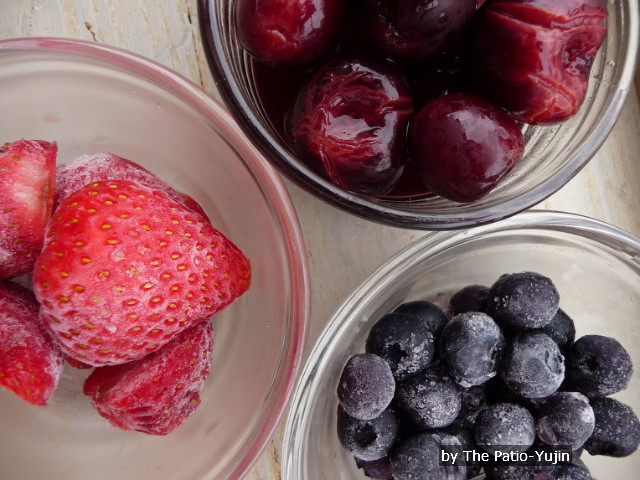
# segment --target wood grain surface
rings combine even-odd
[[[207,66],[199,33],[196,0],[0,0],[0,38],[32,36],[60,36],[99,42],[119,47],[152,59],[184,75],[216,98],[217,92]],[[309,346],[314,341],[332,314],[351,291],[382,263],[399,250],[425,233],[382,226],[347,214],[325,204],[290,183],[286,182],[298,213],[306,242],[312,282],[312,318],[309,337]],[[568,211],[586,215],[614,224],[640,237],[640,112],[637,93],[634,88],[630,93],[622,115],[609,138],[586,168],[559,192],[540,204],[538,208]],[[284,419],[271,443],[246,478],[255,479],[280,479],[279,456]],[[636,86],[640,88],[640,80],[636,77]]]

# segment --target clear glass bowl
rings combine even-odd
[[[198,0],[201,32],[211,71],[224,101],[246,134],[274,165],[295,183],[325,201],[346,211],[370,220],[394,226],[421,229],[451,229],[483,224],[507,217],[539,203],[566,184],[594,155],[607,137],[619,115],[632,82],[638,46],[638,0],[608,1],[608,35],[593,66],[587,98],[578,115],[563,124],[552,127],[523,127],[526,143],[525,157],[502,183],[484,198],[469,204],[460,204],[434,196],[411,200],[360,196],[343,190],[310,169],[294,155],[280,137],[267,117],[256,90],[253,67],[248,54],[239,46],[234,21],[232,0]]]
[[[67,161],[81,154],[110,151],[140,163],[179,190],[187,193],[201,203],[214,225],[237,244],[252,262],[253,283],[246,295],[215,317],[216,335],[212,373],[202,393],[202,406],[179,428],[164,438],[117,430],[97,414],[81,391],[86,371],[66,367],[58,390],[46,407],[32,407],[6,391],[0,391],[0,462],[3,478],[62,480],[85,478],[95,480],[137,480],[167,478],[186,480],[237,479],[245,474],[263,450],[279,422],[297,376],[309,319],[309,281],[304,244],[295,211],[278,173],[250,145],[226,110],[192,83],[161,66],[130,53],[94,43],[55,38],[31,38],[0,41],[0,110],[3,119],[1,142],[24,137],[58,141],[60,162]]]
[[[342,449],[336,434],[337,387],[342,368],[351,355],[363,351],[366,337],[371,327],[384,314],[406,301],[421,299],[435,300],[439,293],[451,293],[468,284],[490,284],[503,273],[534,270],[550,277],[559,289],[561,306],[576,323],[577,335],[594,334],[614,336],[628,349],[637,371],[640,367],[640,239],[605,223],[576,215],[553,212],[530,211],[493,224],[459,232],[436,232],[425,236],[400,252],[381,267],[348,297],[329,322],[310,354],[293,397],[283,439],[282,478],[289,480],[353,480],[366,478],[356,467],[353,458]],[[593,457],[585,453],[582,457],[596,479],[630,478],[630,472],[640,472],[640,450],[625,458]],[[630,405],[640,416],[640,378],[635,374],[628,389],[613,396]]]

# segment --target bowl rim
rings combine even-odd
[[[511,232],[522,230],[559,230],[592,238],[605,238],[623,247],[625,251],[633,252],[640,263],[640,238],[620,228],[606,222],[582,215],[560,211],[546,210],[529,210],[491,224],[478,226],[467,230],[430,232],[402,249],[380,266],[366,279],[350,293],[329,320],[310,350],[292,398],[283,436],[281,471],[282,478],[293,480],[306,478],[302,469],[306,462],[303,452],[304,440],[308,434],[309,426],[305,412],[312,411],[318,390],[327,388],[327,380],[323,374],[334,355],[336,347],[346,335],[362,319],[358,314],[360,306],[373,299],[379,290],[393,287],[394,279],[434,254],[445,251],[452,246],[487,234]]]
[[[285,243],[284,248],[287,260],[287,274],[292,285],[299,285],[300,296],[292,296],[289,324],[290,341],[281,348],[278,368],[282,369],[280,378],[272,381],[271,408],[263,409],[265,416],[260,423],[251,425],[252,435],[247,438],[247,444],[232,457],[226,478],[237,479],[244,477],[256,462],[272,438],[283,416],[290,399],[302,366],[302,357],[308,336],[311,307],[311,294],[309,268],[302,229],[292,200],[282,179],[276,170],[249,141],[225,107],[196,84],[179,73],[155,61],[130,51],[110,45],[73,38],[40,36],[0,39],[0,55],[13,52],[47,52],[67,54],[96,59],[103,63],[125,70],[128,74],[138,76],[155,85],[160,84],[184,103],[204,117],[211,128],[219,134],[251,170],[257,184],[274,212],[274,220]]]
[[[624,65],[617,90],[602,116],[599,128],[593,130],[589,138],[590,150],[580,150],[552,176],[523,194],[504,203],[473,212],[464,212],[444,215],[422,214],[379,205],[364,198],[341,189],[300,162],[280,143],[269,140],[270,134],[252,111],[242,94],[225,55],[221,31],[211,27],[216,20],[215,0],[197,0],[200,33],[208,65],[224,103],[235,117],[248,138],[288,179],[304,190],[333,206],[365,219],[390,226],[426,230],[446,230],[466,228],[501,220],[530,208],[557,192],[583,168],[596,153],[609,135],[622,111],[627,95],[632,87],[640,37],[639,26],[640,16],[638,0],[626,0],[628,7],[628,31],[624,32],[629,40],[620,63]]]

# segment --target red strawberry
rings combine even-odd
[[[114,178],[129,180],[134,183],[158,188],[164,190],[168,195],[206,217],[205,213],[197,202],[187,195],[176,191],[147,169],[132,161],[111,153],[98,153],[79,156],[67,163],[59,165],[56,172],[56,183],[54,205],[55,210],[62,200],[82,187],[88,184],[101,181],[107,181]]]
[[[35,267],[33,282],[36,295],[41,303],[44,322],[54,331],[66,354],[90,365],[118,364],[142,357],[165,344],[178,332],[212,315],[232,302],[250,286],[250,264],[240,250],[213,227],[204,217],[171,198],[163,190],[119,180],[86,185],[62,201],[47,228],[45,245]]]
[[[45,227],[51,215],[54,190],[55,168],[57,152],[57,144],[43,141],[22,139],[11,143],[0,146],[0,279],[10,278],[30,272],[43,244]]]
[[[213,324],[208,321],[204,321],[181,332],[170,342],[157,351],[139,360],[120,365],[99,367],[94,370],[85,381],[83,391],[92,401],[98,412],[115,426],[124,430],[132,430],[155,435],[166,435],[184,422],[200,403],[200,392],[210,372],[213,344]]]
[[[39,318],[39,304],[31,291],[13,282],[5,281],[0,283],[0,384],[24,400],[35,405],[45,405],[57,386],[63,367],[63,356],[59,349],[43,326]]]

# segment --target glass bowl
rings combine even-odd
[[[4,478],[65,480],[83,478],[133,480],[168,478],[191,480],[241,478],[260,455],[279,422],[297,376],[309,321],[309,281],[304,244],[295,211],[278,173],[250,145],[226,110],[193,84],[156,63],[112,47],[69,39],[31,38],[0,41],[0,111],[3,118],[2,142],[23,137],[57,141],[61,163],[79,155],[109,151],[136,161],[199,202],[217,227],[242,249],[252,263],[253,279],[249,292],[215,317],[216,334],[212,372],[202,393],[202,404],[181,427],[163,438],[118,430],[97,414],[82,392],[82,383],[88,372],[66,366],[58,389],[46,407],[32,407],[1,388],[0,463]]]
[[[198,0],[201,31],[210,68],[223,99],[246,134],[274,165],[296,184],[325,201],[350,213],[384,224],[401,227],[434,230],[459,228],[492,222],[524,210],[542,201],[566,184],[594,155],[614,126],[632,84],[638,44],[638,0],[606,1],[609,13],[607,37],[593,66],[587,97],[579,113],[569,121],[553,127],[523,127],[526,145],[524,158],[496,189],[480,200],[467,204],[456,203],[433,195],[410,199],[396,198],[376,198],[354,194],[338,187],[309,168],[292,153],[267,117],[254,81],[255,69],[249,55],[239,46],[234,23],[234,0]],[[278,97],[277,89],[287,89],[288,85],[274,85],[271,96]]]
[[[371,327],[385,314],[406,301],[425,299],[434,301],[440,293],[451,293],[468,284],[492,284],[501,274],[529,270],[536,271],[551,278],[559,290],[561,307],[576,323],[577,337],[586,334],[599,334],[616,337],[630,353],[637,371],[640,367],[640,239],[605,223],[576,215],[554,212],[529,211],[492,224],[458,232],[434,232],[423,237],[400,252],[382,266],[348,297],[329,322],[310,354],[295,391],[286,425],[283,443],[282,478],[289,480],[353,480],[367,478],[356,467],[353,458],[343,450],[336,433],[337,387],[343,366],[351,355],[364,351],[365,340]],[[630,472],[640,472],[640,450],[630,456],[619,459],[581,455],[594,477],[599,479],[628,478]],[[640,413],[640,379],[636,373],[627,390],[613,395]]]

